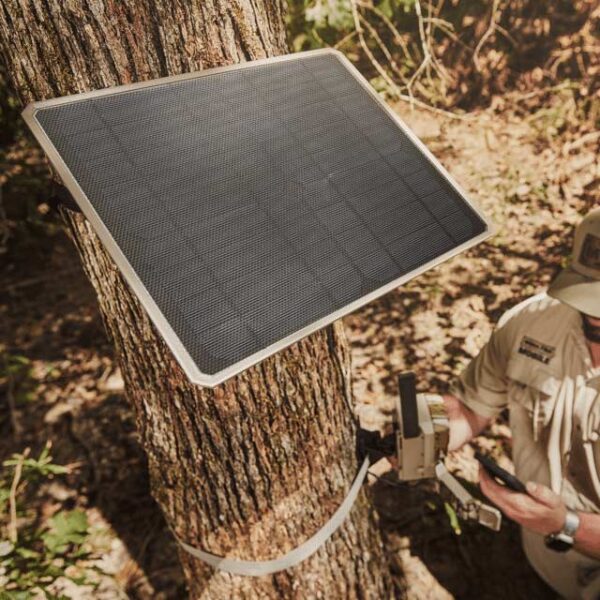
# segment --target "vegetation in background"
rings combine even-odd
[[[53,463],[48,442],[37,458],[31,457],[29,448],[3,462],[0,477],[0,599],[27,600],[35,596],[50,599],[64,597],[50,592],[57,579],[66,577],[76,585],[94,586],[86,569],[80,566],[79,561],[89,557],[89,551],[85,548],[89,527],[86,513],[81,510],[58,510],[43,522],[33,508],[32,498],[38,493],[41,485],[55,477],[68,473],[67,467]]]
[[[522,91],[540,90],[574,80],[579,98],[596,97],[600,80],[600,12],[594,0],[469,0],[290,0],[289,25],[292,46],[295,51],[331,46],[342,50],[370,76],[374,85],[392,98],[421,100],[430,105],[446,109],[471,109],[490,102],[494,96],[515,90]],[[598,109],[596,105],[593,119],[598,125]]]

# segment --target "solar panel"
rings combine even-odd
[[[448,257],[486,238],[490,227],[440,165],[382,101],[347,59],[337,51],[323,50],[242,64],[36,103],[26,109],[24,116],[46,153],[192,381],[211,387],[388,291]]]

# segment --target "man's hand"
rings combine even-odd
[[[544,535],[560,532],[565,524],[567,509],[562,499],[549,488],[539,483],[527,482],[526,486],[528,494],[518,493],[498,484],[481,466],[479,471],[480,479],[480,486],[483,492],[490,500],[496,504],[507,517],[534,532]]]
[[[450,435],[448,450],[451,452],[459,448],[479,434],[491,421],[491,419],[477,414],[472,411],[459,399],[450,395],[445,395],[443,398],[446,413],[449,419]]]

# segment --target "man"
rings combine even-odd
[[[600,599],[600,208],[590,212],[576,230],[572,264],[559,275],[546,293],[523,302],[504,315],[490,340],[461,376],[453,396],[445,397],[450,423],[450,449],[456,449],[475,436],[505,408],[509,408],[513,445],[513,459],[517,476],[526,483],[527,494],[513,492],[500,485],[481,469],[480,480],[482,492],[510,518],[522,526],[523,547],[531,564],[543,579],[565,598]]]

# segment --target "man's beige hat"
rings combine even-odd
[[[592,317],[600,318],[600,208],[596,208],[588,213],[576,229],[571,264],[560,273],[550,286],[548,290],[548,295],[557,299]]]

